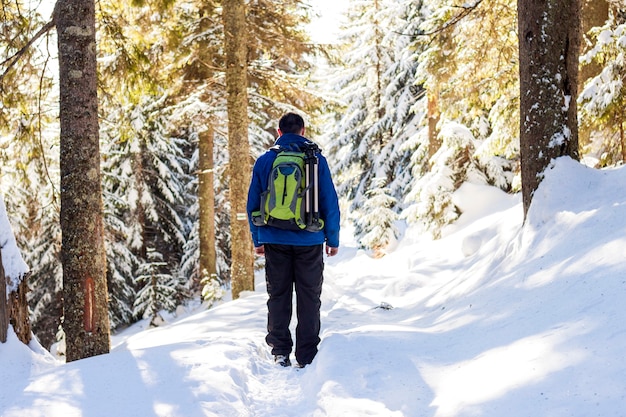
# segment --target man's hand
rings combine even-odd
[[[264,256],[265,251],[264,250],[264,246],[262,245],[258,247],[255,247],[254,250],[255,254],[260,256]]]
[[[329,247],[327,244],[325,248],[325,249],[327,256],[331,257],[336,255],[337,254],[339,249],[336,247]]]

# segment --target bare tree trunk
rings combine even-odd
[[[3,265],[1,251],[0,252],[0,343],[6,343],[8,335],[8,325],[13,325],[14,330],[19,340],[26,344],[30,342],[32,333],[31,331],[28,306],[26,298],[26,294],[28,290],[27,281],[29,274],[23,276],[16,291],[11,291],[7,298],[7,279]]]
[[[578,160],[577,92],[578,64],[580,41],[580,18],[581,0],[518,0],[518,25],[520,72],[520,145],[524,215],[526,216],[534,193],[543,177],[543,173],[552,159],[566,154]]]
[[[247,190],[249,186],[251,174],[251,165],[250,148],[248,140],[247,55],[245,0],[224,0],[223,5],[223,20],[225,37],[228,128],[229,174],[231,213],[230,217],[232,253],[231,274],[232,295],[235,300],[241,292],[254,289],[254,279],[252,243],[247,221],[246,208]]]
[[[199,184],[198,188],[199,210],[199,245],[200,249],[199,262],[200,274],[201,278],[212,278],[217,276],[216,258],[215,225],[215,201],[214,178],[214,156],[213,152],[214,140],[214,133],[212,125],[209,125],[208,130],[200,133],[199,138]]]
[[[428,153],[429,159],[438,151],[441,146],[441,142],[438,138],[437,124],[438,124],[440,115],[438,109],[438,91],[428,91],[427,96],[427,105],[428,127],[428,136],[429,142]]]
[[[31,341],[32,335],[28,305],[26,296],[28,291],[28,278],[30,274],[25,275],[18,286],[17,291],[12,291],[9,295],[8,302],[8,306],[10,322],[13,326],[15,332],[19,340],[25,344],[27,344]]]
[[[8,318],[7,297],[6,288],[7,290],[7,285],[5,273],[2,261],[2,255],[0,249],[0,343],[5,343],[7,340],[9,319]]]
[[[626,138],[624,132],[624,122],[625,124],[624,118],[626,118],[626,113],[623,106],[618,111],[617,120],[618,125],[619,123],[619,141],[622,148],[622,162],[626,162]]]
[[[98,120],[95,27],[95,0],[58,0],[55,11],[57,24],[59,59],[60,125],[61,213],[62,247],[61,254],[63,269],[64,318],[63,325],[66,337],[66,361],[72,361],[109,352],[110,344],[106,274],[106,264],[103,232]]]

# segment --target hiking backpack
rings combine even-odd
[[[268,188],[261,195],[260,210],[252,213],[253,223],[258,226],[263,226],[267,225],[288,230],[305,230],[315,232],[323,229],[323,221],[319,215],[318,161],[316,153],[320,151],[319,147],[312,142],[308,141],[297,148],[291,148],[276,146],[270,149],[278,154],[272,165],[268,180]]]

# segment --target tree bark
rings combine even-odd
[[[58,0],[55,11],[57,25],[59,60],[61,205],[60,217],[62,233],[62,249],[64,312],[63,326],[66,337],[66,361],[71,361],[110,352],[110,333],[107,304],[106,261],[103,234],[98,118],[95,29],[95,0]]]
[[[199,136],[199,172],[198,176],[199,180],[198,192],[199,208],[199,245],[200,249],[199,262],[200,275],[201,279],[217,277],[216,255],[215,208],[214,169],[214,157],[213,153],[214,139],[214,134],[213,127],[209,126],[207,131],[201,132]]]
[[[5,273],[2,261],[2,254],[0,249],[0,343],[5,343],[7,340],[9,319],[8,318],[7,297],[6,288],[7,290],[7,285]]]
[[[249,186],[251,174],[251,167],[250,148],[248,140],[248,121],[247,108],[248,104],[247,87],[247,56],[245,0],[224,0],[223,5],[223,19],[225,38],[228,123],[228,148],[230,161],[229,166],[230,199],[231,209],[230,221],[232,253],[231,272],[231,283],[233,299],[238,298],[241,292],[254,289],[253,251],[246,213],[247,190]]]
[[[619,141],[622,148],[622,162],[626,162],[626,136],[624,133],[624,120],[626,117],[626,112],[624,112],[624,106],[618,112],[616,116],[617,121],[619,128]]]
[[[18,286],[17,291],[13,291],[9,294],[8,301],[9,319],[19,340],[26,345],[31,341],[32,335],[28,305],[26,296],[28,291],[28,278],[30,274],[25,275]]]
[[[578,160],[578,127],[577,123],[578,63],[580,43],[580,18],[581,0],[518,0],[518,19],[520,90],[520,144],[523,206],[525,218],[534,194],[542,179],[544,171],[553,159],[566,154]]]
[[[428,154],[430,160],[441,146],[441,142],[438,138],[437,124],[438,124],[440,116],[438,106],[438,91],[427,91],[427,105],[428,127],[428,138],[429,142],[428,149]]]
[[[27,305],[26,294],[28,290],[27,281],[29,274],[23,276],[16,291],[11,291],[7,298],[7,279],[3,265],[1,250],[0,251],[0,343],[4,343],[7,341],[9,324],[13,325],[14,330],[19,340],[26,344],[30,342],[32,333],[30,324],[28,304]]]

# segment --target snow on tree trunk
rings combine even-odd
[[[248,104],[247,87],[247,54],[245,0],[225,0],[223,4],[223,18],[225,38],[228,123],[229,176],[231,209],[230,222],[232,253],[231,274],[232,298],[238,298],[241,292],[254,289],[253,253],[246,212],[246,198],[251,175],[251,165],[250,148],[248,140],[248,121],[247,108]]]
[[[27,281],[29,270],[20,253],[7,215],[3,198],[0,195],[0,343],[6,342],[8,327],[11,323],[19,339],[24,343],[29,343],[31,336],[31,331],[26,294],[28,290]]]
[[[15,332],[19,340],[26,344],[30,343],[31,337],[31,329],[29,317],[29,311],[26,298],[28,273],[21,278],[15,290],[8,291],[7,287],[13,287],[13,285],[6,286],[12,283],[11,278],[6,273],[3,262],[2,251],[0,251],[0,343],[4,343],[7,341],[9,325],[12,325]]]
[[[526,216],[534,193],[542,179],[544,170],[554,158],[565,155],[578,159],[577,93],[578,63],[580,39],[580,18],[581,0],[518,0],[518,25],[520,72],[520,149],[522,173],[522,191],[524,211]]]
[[[95,0],[59,0],[56,7],[59,59],[61,206],[60,218],[62,233],[62,247],[61,254],[63,269],[64,316],[63,327],[66,337],[66,361],[72,361],[109,352],[110,344],[106,266],[103,231],[98,119],[95,30]]]

